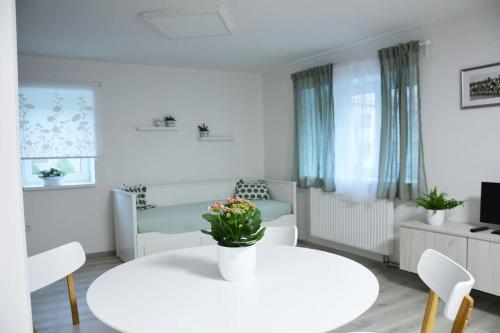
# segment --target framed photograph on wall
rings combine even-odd
[[[500,106],[500,63],[495,63],[461,70],[461,108],[463,109],[496,106]]]

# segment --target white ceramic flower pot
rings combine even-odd
[[[56,186],[60,185],[60,180],[61,182],[62,177],[58,176],[56,177],[48,177],[43,179],[44,181],[44,186]]]
[[[199,134],[200,132],[200,137],[208,137],[209,135],[209,131],[200,131]]]
[[[219,271],[225,280],[233,282],[239,282],[251,279],[254,276],[256,264],[256,244],[251,246],[243,247],[228,247],[218,246],[218,261]]]
[[[445,210],[439,210],[435,211],[431,210],[427,210],[427,221],[429,225],[438,226],[443,225],[443,224],[445,221]]]
[[[165,121],[166,128],[167,127],[175,127],[176,125],[176,121],[174,120],[168,120],[170,121]]]

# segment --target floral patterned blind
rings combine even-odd
[[[38,85],[22,85],[19,89],[20,131],[21,141],[21,157],[25,159],[46,158],[58,158],[69,157],[78,158],[95,157],[97,153],[95,99],[94,88],[70,87],[58,87]]]

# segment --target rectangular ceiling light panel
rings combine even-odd
[[[140,14],[143,18],[168,39],[185,38],[206,37],[211,36],[222,36],[231,35],[231,25],[229,17],[223,6],[219,5],[206,5],[194,6],[183,6],[173,7],[163,10],[144,12]]]

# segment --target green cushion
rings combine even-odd
[[[208,228],[211,225],[200,216],[208,211],[208,206],[213,203],[210,201],[208,202],[202,202],[168,206],[163,206],[137,212],[138,228],[138,233],[153,232],[157,232],[169,234],[186,233]],[[263,222],[269,221],[291,213],[292,208],[290,203],[271,200],[255,200],[256,207],[261,210]]]

